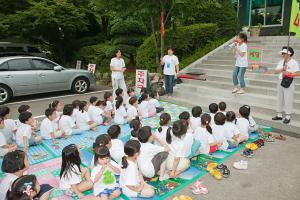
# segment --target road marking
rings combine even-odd
[[[97,93],[106,92],[112,91],[112,89],[110,90],[105,90],[90,92],[82,94],[77,94],[67,95],[54,97],[50,97],[39,99],[30,100],[22,101],[15,102],[4,104],[7,105],[12,105],[20,103],[26,103],[39,101],[53,99],[57,98],[70,97],[77,96],[81,96],[89,94],[93,94]]]

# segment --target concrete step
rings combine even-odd
[[[188,84],[196,86],[208,86],[214,88],[222,89],[223,90],[227,90],[231,92],[233,88],[233,84],[230,82],[214,81],[208,80],[204,81],[198,80],[182,79],[184,84]],[[251,93],[258,94],[266,95],[274,97],[276,97],[277,93],[276,87],[271,88],[271,87],[258,86],[248,85],[246,89],[247,93]],[[300,101],[300,91],[298,90],[299,91],[295,91],[294,96],[295,99]]]
[[[209,56],[207,60],[220,60],[231,61],[235,62],[235,59],[233,55],[231,56],[227,56],[217,55],[218,54]],[[282,58],[276,57],[277,58],[268,57],[264,57],[263,55],[263,63],[276,63],[277,66],[277,64],[281,59]]]
[[[253,42],[258,42],[262,41],[267,42],[265,41],[272,43],[270,42],[277,43],[287,43],[288,39],[288,36],[261,36],[259,37],[250,37],[249,36],[248,41]],[[292,36],[290,38],[290,43],[299,41],[298,37]]]
[[[202,62],[204,64],[220,65],[229,65],[234,66],[234,65],[236,61],[234,59],[228,60],[220,60],[214,59],[210,59]],[[267,67],[271,69],[275,69],[277,65],[277,63],[265,62],[264,61],[263,66]]]
[[[232,94],[231,90],[226,90],[213,87],[209,86],[199,85],[197,86],[193,84],[189,84],[183,83],[185,84],[180,84],[176,86],[178,91],[187,91],[191,92],[191,91],[198,94],[203,94],[211,96],[213,96],[217,94],[222,97],[225,98],[233,98],[239,102],[247,102],[251,99],[251,103],[263,104],[264,103],[267,105],[271,105],[275,108],[277,100],[276,96],[266,95],[256,93],[252,93],[248,92],[242,95],[238,94]],[[294,100],[294,110],[300,114],[300,100]]]
[[[219,65],[214,68],[216,69],[212,69],[211,67],[216,65],[208,64],[201,64],[197,65],[191,69],[188,70],[188,72],[193,72],[206,73],[208,77],[211,75],[217,76],[228,77],[232,78],[232,69],[226,69],[222,68],[225,66],[226,68],[226,65]],[[249,72],[246,72],[245,76],[245,80],[250,82],[253,81],[266,81],[270,82],[277,83],[278,77],[278,75],[274,74],[265,74]],[[300,80],[299,78],[295,78],[294,80],[296,84],[296,89],[300,89]]]
[[[228,49],[223,49],[225,50],[221,50],[213,54],[213,55],[220,56],[225,56],[232,57],[233,55],[232,51]],[[280,60],[281,56],[278,52],[273,51],[275,52],[264,52],[263,54],[263,58],[268,57],[275,58],[279,58]],[[300,60],[300,52],[296,53],[295,54],[293,57],[295,60]]]
[[[288,125],[284,124],[280,121],[272,121],[271,119],[274,114],[270,116],[270,115],[260,113],[256,112],[256,109],[253,109],[251,105],[251,114],[254,118],[258,124],[264,125],[272,127],[274,132],[278,132],[278,133],[300,138],[300,133],[299,131],[300,127],[299,118],[297,119],[292,119],[291,123]],[[219,102],[219,99],[209,99],[207,102],[207,99],[196,97],[199,99],[194,99],[194,102],[189,100],[193,98],[182,98],[175,96],[171,99],[168,99],[163,97],[162,99],[166,101],[180,105],[187,106],[201,106],[203,110],[208,110],[208,105],[213,102]],[[228,109],[226,110],[232,110],[238,113],[239,105],[235,104],[232,104],[227,102]]]

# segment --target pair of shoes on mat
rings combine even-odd
[[[242,161],[235,162],[234,161],[233,166],[235,169],[244,170],[248,169],[248,162],[246,161],[240,160]]]
[[[197,181],[193,183],[192,188],[192,193],[196,195],[201,194],[208,194],[208,190],[207,186],[203,185],[203,181],[201,179],[197,180]]]
[[[252,143],[256,144],[258,147],[258,148],[262,148],[260,147],[264,146],[264,140],[262,139],[258,139]]]
[[[258,145],[254,143],[249,143],[245,145],[246,148],[251,150],[254,151],[258,149]]]
[[[254,154],[254,152],[250,149],[245,149],[242,153],[243,156],[247,158],[252,158]]]

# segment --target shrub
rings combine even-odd
[[[217,28],[217,24],[195,24],[190,26],[178,27],[176,31],[169,30],[169,29],[165,31],[165,51],[169,45],[175,47],[175,53],[180,60],[195,53],[196,49],[204,46],[210,41],[214,39]],[[152,35],[145,39],[144,43],[138,48],[137,55],[137,67],[147,69],[151,71],[156,71],[157,66],[156,61],[156,55],[157,51],[161,51],[155,48],[154,43],[154,36]]]

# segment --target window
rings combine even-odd
[[[6,51],[9,52],[24,52],[24,51],[23,47],[6,47]]]
[[[12,71],[19,71],[32,70],[32,67],[29,59],[13,59],[15,60],[11,60],[7,62],[9,67],[9,70]]]
[[[0,71],[8,71],[8,66],[7,62],[5,62],[1,64],[0,67]]]
[[[55,65],[55,64],[52,63],[45,60],[35,59],[33,59],[33,63],[34,63],[36,69],[39,70],[53,70],[53,69]]]
[[[27,47],[29,53],[41,53],[41,52],[38,48],[30,46]]]
[[[282,24],[282,10],[283,6],[282,4],[282,0],[266,0],[266,23],[264,24],[269,25]]]

